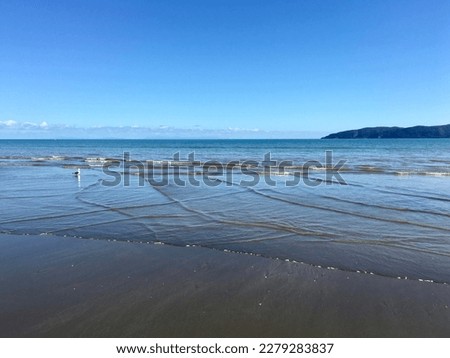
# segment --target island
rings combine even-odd
[[[450,124],[446,125],[430,126],[398,127],[372,127],[353,130],[349,130],[330,134],[321,139],[365,139],[388,138],[450,138]]]

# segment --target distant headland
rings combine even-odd
[[[321,139],[366,139],[389,138],[450,138],[450,124],[445,125],[433,126],[418,126],[402,128],[403,127],[372,127],[353,130],[349,130],[331,134],[324,137]]]

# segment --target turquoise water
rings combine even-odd
[[[78,140],[50,141],[46,140],[0,141],[0,179],[2,184],[0,218],[0,232],[7,234],[34,234],[75,237],[83,239],[114,240],[190,247],[195,246],[238,254],[260,255],[274,260],[286,260],[333,269],[429,282],[450,283],[450,140],[444,139],[422,140],[228,140],[144,141]],[[345,161],[337,176],[327,177],[324,167],[326,151],[332,151],[333,166],[340,160]],[[274,162],[284,160],[292,162],[282,168],[272,162],[269,172],[263,161],[268,152]],[[202,164],[207,161],[222,163],[222,171],[210,171]],[[303,163],[316,160],[316,165],[305,174]],[[252,160],[251,173],[243,171],[243,162]],[[130,167],[122,160],[124,152],[129,153]],[[104,166],[116,163],[111,172],[104,172]],[[116,173],[119,180],[112,185],[104,185],[116,178],[110,173]],[[193,169],[189,152],[198,162]],[[225,166],[230,160],[239,163],[233,167]],[[141,171],[136,162],[141,161],[145,166]],[[81,176],[72,175],[79,167]],[[161,185],[152,184],[151,178],[156,179]],[[164,160],[172,170],[163,167]]]

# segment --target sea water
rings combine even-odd
[[[450,282],[450,140],[444,139],[369,140],[0,140],[0,232],[4,234],[34,234],[83,239],[128,241],[132,244],[162,244],[224,251],[231,255],[245,254],[339,270],[445,284]],[[81,175],[73,174],[79,167]]]

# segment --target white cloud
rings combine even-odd
[[[261,130],[257,128],[253,128],[249,129],[236,127],[228,127],[228,131],[235,132],[257,132],[261,131]]]
[[[17,125],[17,122],[13,120],[7,120],[5,121],[0,121],[0,127],[13,127]]]
[[[39,127],[39,125],[33,122],[24,122],[20,124],[21,127],[26,128],[34,128]]]
[[[49,139],[116,139],[209,139],[282,138],[319,138],[325,134],[321,133],[294,131],[268,131],[255,128],[244,128],[234,127],[211,129],[200,128],[196,126],[188,128],[178,128],[165,125],[155,127],[135,126],[102,126],[82,127],[54,124],[50,124],[45,121],[38,123],[29,121],[25,122],[21,122],[13,120],[0,121],[0,138]]]

